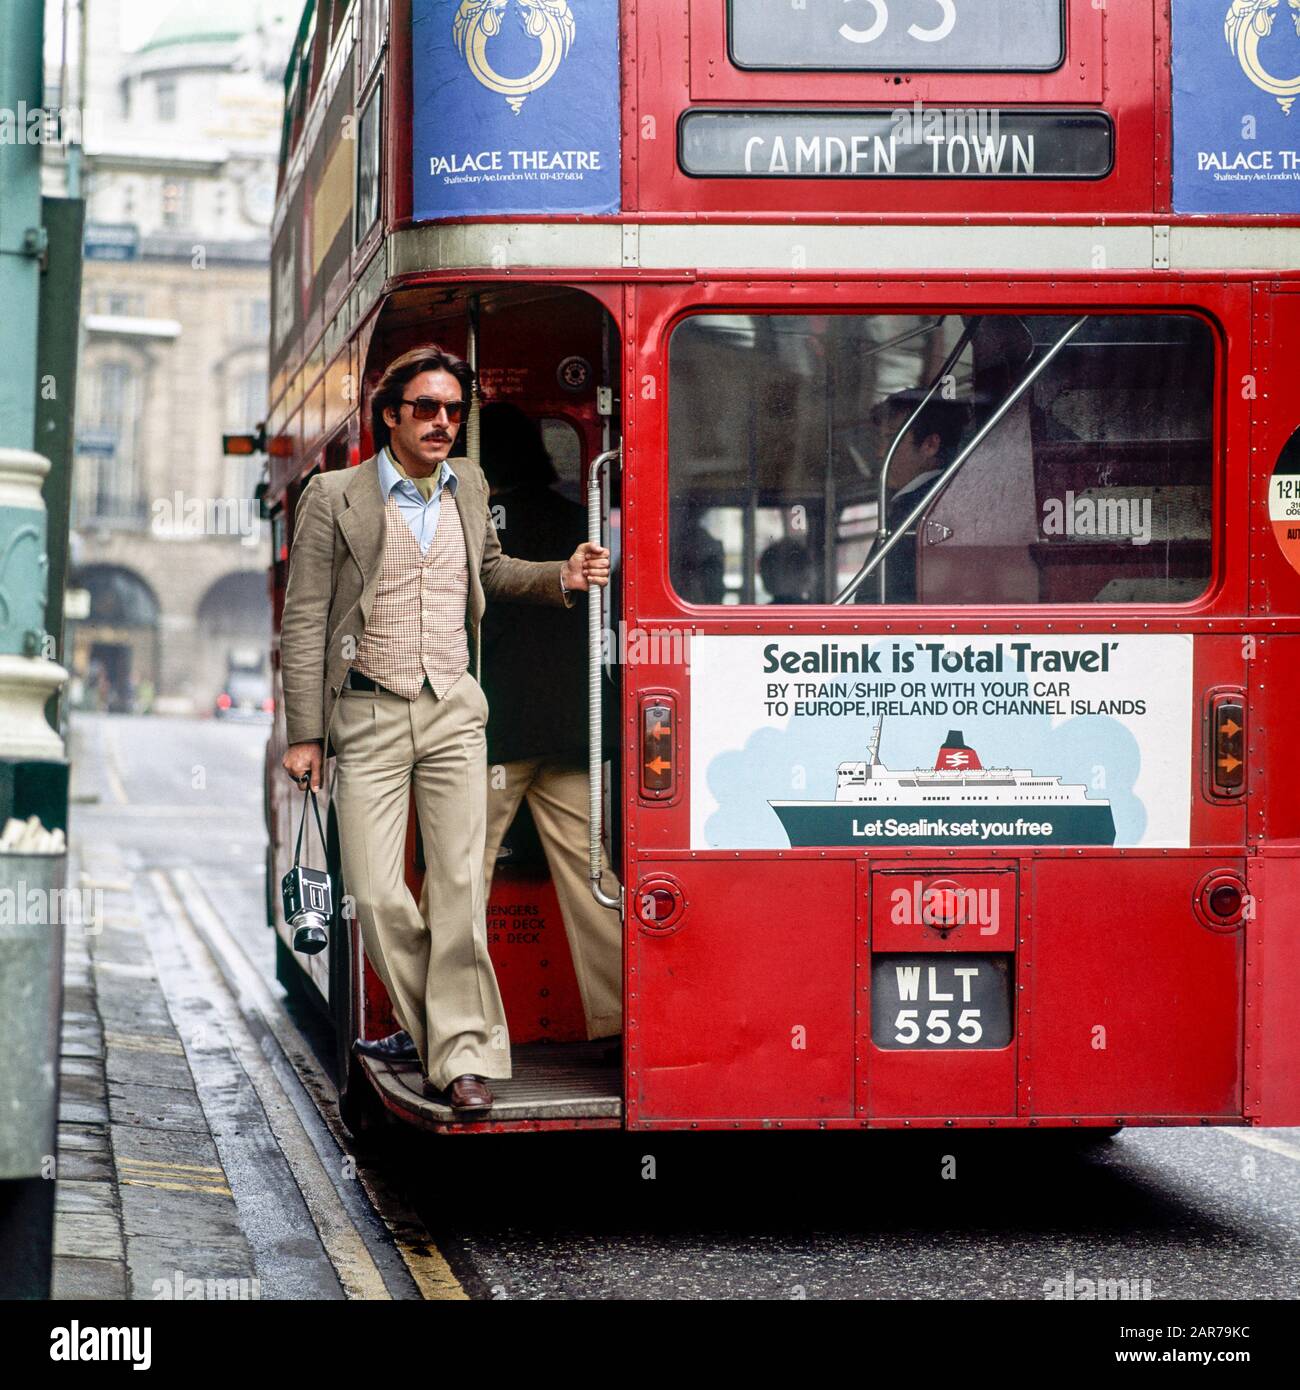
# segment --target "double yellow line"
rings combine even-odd
[[[208,1193],[233,1198],[223,1169],[219,1167],[147,1160],[122,1156],[116,1159],[121,1184],[156,1188],[164,1190]]]

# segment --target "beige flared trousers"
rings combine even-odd
[[[367,956],[387,988],[399,1023],[412,1037],[430,1081],[441,1088],[465,1073],[500,1080],[511,1076],[508,1028],[487,945],[483,867],[486,817],[486,696],[468,671],[439,700],[427,683],[413,702],[386,691],[342,690],[330,733],[336,759],[334,791],[338,817],[344,892],[354,900]],[[422,897],[418,905],[405,880],[408,809],[412,785],[427,868]]]
[[[542,757],[499,764],[490,769],[484,875],[489,891],[501,842],[526,796],[554,882],[582,1000],[588,1039],[618,1035],[622,1026],[622,932],[618,912],[597,904],[589,888],[588,830],[589,804],[587,771],[566,762]],[[617,896],[619,882],[607,866],[602,871],[602,887],[609,896]]]

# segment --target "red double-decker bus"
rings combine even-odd
[[[593,838],[622,882],[625,1029],[621,1063],[586,1037],[557,898],[526,823],[515,824],[494,878],[488,922],[516,1060],[489,1119],[466,1126],[421,1093],[419,1070],[355,1059],[350,1043],[394,1028],[386,996],[346,918],[320,957],[294,957],[275,888],[290,862],[300,797],[282,770],[282,716],[267,747],[268,917],[279,938],[281,979],[318,997],[337,1032],[345,1114],[356,1129],[383,1112],[432,1129],[1026,1127],[1300,1123],[1300,781],[1288,767],[1300,655],[1300,421],[1285,375],[1300,346],[1300,166],[1290,133],[1300,42],[1267,4],[1073,0],[689,0],[652,5],[616,0],[308,3],[289,72],[274,249],[270,481],[278,626],[298,495],[311,475],[369,457],[369,391],[395,354],[433,340],[476,364],[481,400],[511,400],[539,422],[565,491],[585,502],[616,571],[591,620],[591,698],[617,729],[612,748],[592,736]],[[407,835],[412,891],[423,873],[413,815]]]

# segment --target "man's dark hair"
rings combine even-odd
[[[923,408],[911,427],[912,442],[919,447],[932,435],[939,436],[940,448],[935,461],[940,467],[950,463],[955,456],[970,421],[970,409],[967,403],[935,397]],[[891,394],[877,409],[888,415],[897,416],[899,426],[913,412],[924,397],[924,390],[910,389]]]
[[[463,399],[469,403],[473,373],[467,362],[434,344],[424,344],[411,349],[394,359],[389,365],[375,388],[371,403],[373,441],[376,452],[388,444],[392,432],[384,417],[385,408],[398,413],[409,382],[423,373],[431,371],[445,371],[454,376],[459,383]]]
[[[480,413],[480,464],[490,486],[497,492],[507,492],[521,486],[549,486],[557,480],[557,474],[544,442],[540,424],[515,403],[502,401],[482,405]]]

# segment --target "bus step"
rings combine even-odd
[[[488,1118],[475,1124],[506,1125],[522,1122],[620,1121],[623,1113],[621,1066],[605,1059],[614,1039],[586,1042],[521,1044],[512,1048],[513,1075],[510,1080],[490,1082],[496,1101]],[[393,1063],[365,1056],[361,1062],[370,1081],[389,1110],[403,1120],[427,1128],[439,1129],[459,1125],[452,1108],[424,1095],[418,1062]]]

